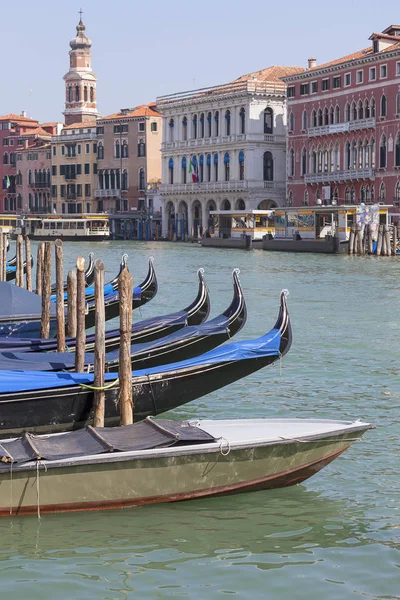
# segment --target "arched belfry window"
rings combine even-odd
[[[93,103],[94,101],[94,89],[91,85],[90,90],[90,102]]]
[[[69,102],[73,102],[73,89],[71,85],[68,89],[68,100]]]
[[[239,154],[238,158],[239,162],[239,180],[244,180],[245,176],[245,156],[243,151],[240,151]]]
[[[268,151],[264,153],[263,160],[263,177],[264,181],[273,181],[273,157],[271,152],[269,151]]]
[[[174,183],[174,161],[172,157],[169,160],[168,166],[169,176],[169,183],[172,184]]]
[[[79,102],[80,100],[80,91],[79,86],[76,86],[75,89],[75,98],[76,102]]]
[[[273,132],[273,110],[269,107],[267,107],[264,112],[264,133],[267,134],[272,134]]]
[[[88,91],[87,86],[84,86],[84,101],[87,102],[88,100]]]
[[[224,158],[225,176],[225,181],[229,181],[230,177],[230,156],[229,152],[227,152],[224,154]]]
[[[243,106],[240,110],[239,114],[240,120],[240,133],[243,134],[245,133],[245,110]]]
[[[185,156],[183,157],[182,158],[181,166],[182,170],[182,183],[186,184],[187,182],[187,160]]]
[[[231,113],[229,109],[225,111],[225,121],[226,135],[230,135],[231,133]]]

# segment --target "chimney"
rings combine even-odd
[[[313,68],[317,66],[316,58],[308,58],[308,69],[309,69]]]
[[[23,117],[27,117],[27,112],[24,110],[22,110],[21,115]]]

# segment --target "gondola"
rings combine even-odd
[[[6,281],[11,281],[15,279],[16,277],[16,255],[14,258],[9,261],[7,261],[6,272]],[[25,275],[26,271],[26,260],[24,260],[23,265],[23,272]],[[31,257],[31,267],[34,264],[33,257]]]
[[[9,337],[13,336],[34,338],[39,336],[40,330],[41,298],[35,294],[24,290],[20,291],[14,290],[14,296],[19,295],[21,299],[17,314],[15,311],[16,307],[12,303],[9,309],[3,305],[3,312],[0,308],[0,335]],[[152,257],[149,261],[148,273],[142,284],[134,289],[133,304],[134,309],[141,307],[152,299],[156,295],[158,288],[157,280],[153,264]],[[119,299],[118,292],[114,292],[105,296],[105,321],[115,318],[119,313]],[[95,303],[92,301],[87,303],[87,312],[85,316],[85,327],[88,329],[95,326]],[[54,336],[56,332],[55,303],[51,303],[50,336]],[[26,307],[25,311],[21,310],[24,303]]]
[[[265,335],[257,339],[227,344],[195,358],[162,366],[133,372],[133,392],[135,421],[141,420],[149,415],[155,415],[175,408],[236,381],[280,359],[289,351],[292,339],[290,321],[286,300],[286,292],[281,293],[279,315],[274,328]],[[93,415],[93,374],[79,374],[63,372],[11,371],[0,371],[0,435],[17,435],[23,431],[44,432],[60,431],[80,428],[91,422]],[[119,423],[119,397],[118,380],[114,373],[106,373],[105,408],[106,425]]]
[[[154,367],[164,364],[188,359],[215,348],[235,335],[244,325],[247,317],[246,306],[238,276],[239,270],[234,270],[233,274],[234,296],[232,302],[225,312],[211,320],[200,325],[186,327],[165,337],[145,343],[131,345],[132,368],[134,370]],[[10,370],[71,371],[75,371],[75,354],[70,352],[0,352],[0,370]],[[119,348],[106,354],[105,365],[105,370],[109,372],[118,370],[119,362]],[[85,372],[93,372],[94,366],[94,353],[86,353],[85,358]]]
[[[93,284],[94,280],[94,253],[92,252],[90,253],[89,254],[89,260],[88,265],[85,271],[85,282],[87,287],[91,286]],[[56,283],[52,284],[51,289],[52,294],[56,294]],[[67,290],[67,283],[68,282],[64,281],[64,292],[68,291]]]
[[[210,300],[207,287],[204,280],[204,269],[198,269],[199,286],[197,296],[191,304],[182,310],[174,313],[151,318],[133,323],[131,339],[132,343],[144,343],[161,338],[188,326],[199,325],[207,319],[210,311]],[[0,337],[0,350],[10,352],[50,352],[57,350],[57,340],[53,338],[49,339],[32,338]],[[120,344],[120,335],[119,328],[105,332],[106,352],[118,349]],[[94,340],[95,336],[91,334],[86,337],[86,352],[91,351],[94,347]],[[76,343],[75,338],[67,338],[66,343],[69,351],[73,351]],[[15,286],[11,286],[13,291]]]

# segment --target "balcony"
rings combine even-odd
[[[161,184],[160,189],[160,193],[165,194],[190,193],[190,194],[197,193],[211,192],[214,193],[230,191],[255,190],[267,189],[271,191],[280,192],[285,190],[286,186],[285,182],[275,181],[263,181],[237,180],[235,181],[209,182],[198,183],[174,184]]]
[[[94,197],[97,198],[121,198],[121,190],[117,189],[99,189],[94,191]]]
[[[341,133],[345,133],[351,131],[356,131],[366,129],[374,129],[376,126],[376,121],[375,117],[370,118],[357,120],[348,122],[326,125],[314,127],[308,129],[308,137],[316,137],[335,134]]]
[[[31,182],[28,184],[30,188],[37,189],[48,189],[51,187],[50,182]]]
[[[76,200],[77,198],[77,194],[75,193],[67,193],[66,197],[68,201],[69,200]]]
[[[195,148],[211,146],[223,145],[225,146],[233,143],[254,142],[259,142],[276,143],[285,145],[286,141],[285,135],[275,134],[253,133],[246,133],[244,134],[233,134],[228,136],[224,135],[217,136],[183,140],[163,142],[161,146],[162,151],[187,148]]]
[[[306,184],[323,183],[329,183],[344,182],[365,179],[375,179],[375,170],[371,168],[362,168],[364,169],[345,170],[305,175],[304,180]]]
[[[51,139],[52,143],[62,142],[66,144],[70,142],[79,141],[87,141],[92,140],[97,141],[97,133],[81,133],[79,134],[66,134],[57,136],[53,136]]]

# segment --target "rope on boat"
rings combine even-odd
[[[80,383],[78,384],[83,388],[95,391],[104,391],[109,389],[119,384],[119,378],[117,378],[117,379],[110,383],[110,384],[103,386],[94,386],[86,384]]]
[[[221,437],[220,439],[219,437],[220,443],[219,448],[222,456],[228,456],[229,454],[231,449],[229,440],[223,437]],[[223,443],[226,442],[227,446],[227,450],[225,452],[223,449]]]

